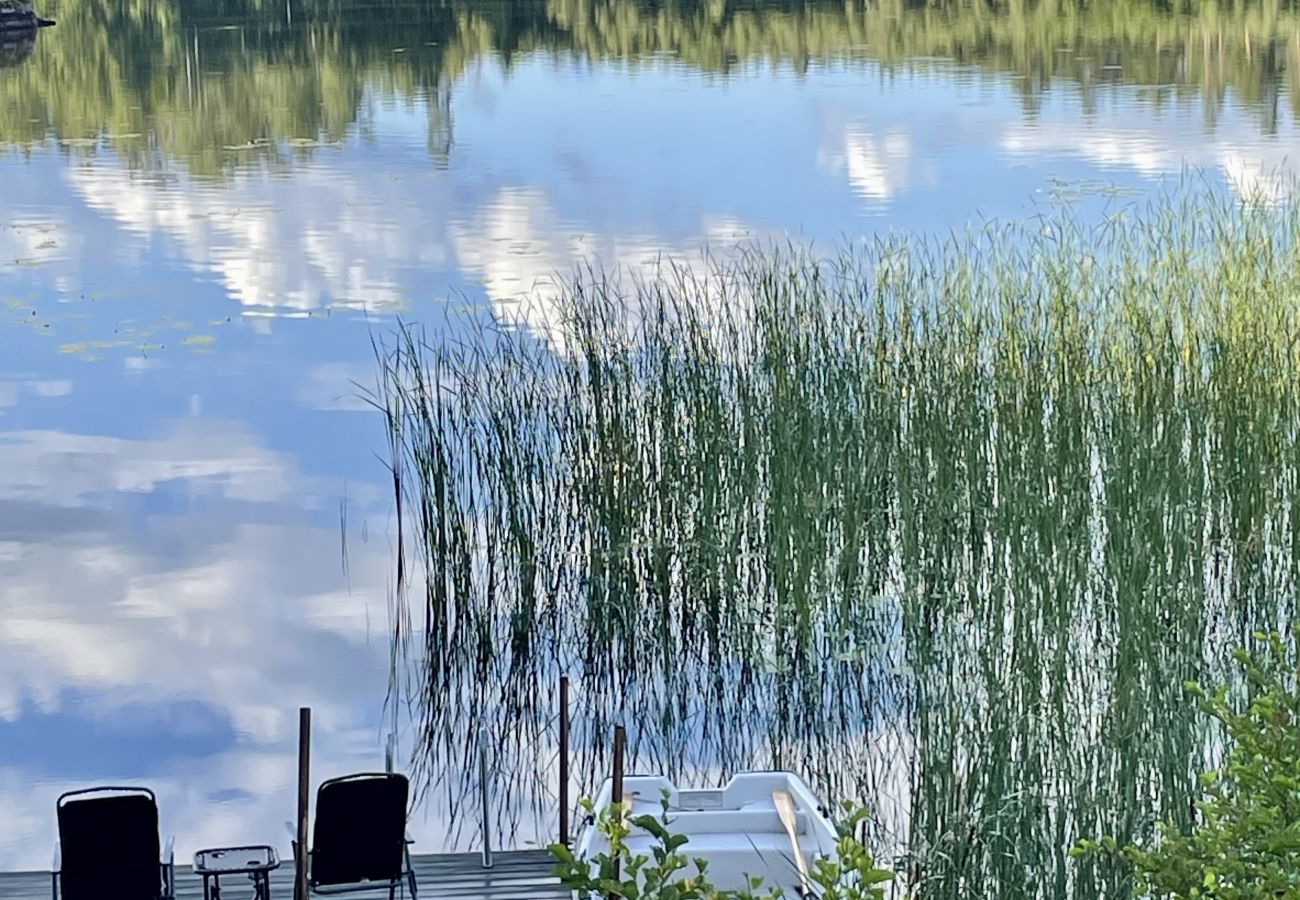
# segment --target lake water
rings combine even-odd
[[[372,339],[386,337],[399,315],[449,335],[494,313],[529,326],[525,296],[582,262],[638,267],[754,241],[809,240],[826,247],[889,231],[939,231],[992,218],[1024,219],[1060,202],[1128,203],[1185,171],[1240,192],[1281,190],[1295,166],[1300,15],[1270,2],[1185,14],[1145,2],[983,5],[570,2],[548,4],[50,0],[39,11],[60,21],[33,42],[0,37],[0,870],[48,863],[58,793],[87,784],[142,781],[155,787],[181,853],[228,841],[280,839],[293,806],[297,706],[315,709],[314,770],[319,777],[381,765],[386,731],[393,532],[382,423],[360,395],[375,380]],[[446,843],[436,809],[412,823],[421,850]]]

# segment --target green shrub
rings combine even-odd
[[[1258,900],[1265,898],[1300,898],[1300,698],[1295,657],[1279,634],[1256,633],[1257,652],[1240,649],[1233,655],[1245,678],[1249,699],[1238,712],[1226,684],[1210,694],[1193,682],[1186,686],[1204,711],[1221,723],[1228,741],[1225,764],[1200,776],[1204,797],[1198,804],[1197,826],[1186,834],[1164,823],[1153,846],[1120,845],[1114,838],[1081,841],[1073,851],[1076,857],[1094,854],[1126,860],[1134,869],[1134,892],[1139,896],[1209,900]],[[1300,645],[1300,625],[1292,635]]]
[[[885,894],[883,885],[893,881],[894,873],[878,866],[872,852],[857,838],[858,826],[868,816],[865,809],[845,803],[843,817],[836,822],[838,836],[836,857],[832,859],[822,858],[815,861],[810,874],[811,880],[821,900],[883,900]]]

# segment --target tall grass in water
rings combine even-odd
[[[1195,777],[1217,746],[1182,696],[1184,680],[1223,677],[1228,650],[1250,631],[1294,618],[1300,550],[1297,479],[1300,468],[1300,215],[1293,209],[1175,198],[1089,226],[1067,216],[934,242],[903,239],[853,249],[828,260],[791,248],[624,281],[588,273],[563,285],[544,332],[491,327],[462,344],[432,343],[408,327],[382,353],[381,399],[388,413],[402,526],[403,650],[421,726],[423,774],[454,803],[467,794],[468,736],[484,725],[499,739],[497,796],[532,799],[501,811],[503,825],[550,809],[538,786],[553,785],[553,678],[561,669],[577,676],[577,772],[594,780],[612,719],[629,724],[636,769],[700,775],[771,764],[803,770],[829,796],[862,798],[881,810],[873,839],[896,853],[917,897],[1120,897],[1122,873],[1067,859],[1078,834],[1148,835],[1157,817],[1188,823]]]

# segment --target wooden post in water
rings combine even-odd
[[[623,810],[619,809],[623,801],[624,760],[626,743],[626,732],[624,726],[619,725],[615,727],[614,737],[612,787],[612,805],[618,810],[617,815],[624,816]],[[616,857],[614,861],[614,874],[616,880],[619,876],[619,863]],[[609,900],[617,900],[617,895],[611,892]]]
[[[615,728],[614,739],[613,762],[612,802],[616,804],[622,803],[623,797],[624,761],[626,742],[626,731],[624,726],[618,724]]]
[[[311,709],[307,707],[300,708],[299,728],[297,836],[297,851],[295,855],[295,900],[309,900],[307,868],[308,848],[307,842],[310,783],[309,767],[310,756]]]
[[[569,817],[570,813],[569,794],[569,705],[568,701],[569,685],[568,674],[560,677],[559,694],[559,815],[559,842],[567,847],[569,843]]]
[[[491,841],[491,828],[488,753],[487,747],[488,733],[485,727],[479,734],[479,772],[482,826],[482,867],[486,869],[492,868],[493,864]]]

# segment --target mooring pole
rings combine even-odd
[[[624,761],[626,742],[626,731],[623,725],[615,726],[614,738],[612,786],[612,804],[619,818],[625,818],[625,814],[621,807],[623,802]],[[619,861],[616,857],[614,861],[614,871],[615,879],[619,879]],[[617,895],[611,892],[609,900],[617,900]]]
[[[482,864],[483,868],[492,868],[493,864],[490,831],[489,794],[487,744],[487,729],[482,729],[479,736],[479,766],[482,824]]]
[[[559,692],[559,813],[559,842],[566,847],[569,843],[569,817],[570,813],[569,800],[569,707],[568,699],[569,689],[569,678],[567,674],[560,677]]]
[[[309,768],[310,755],[311,708],[303,706],[300,710],[299,723],[298,764],[297,852],[295,854],[295,900],[309,900],[307,868],[308,850],[307,840],[310,780]]]
[[[613,762],[612,802],[619,805],[623,802],[624,761],[626,744],[626,731],[624,726],[619,725],[615,727],[614,739]]]

